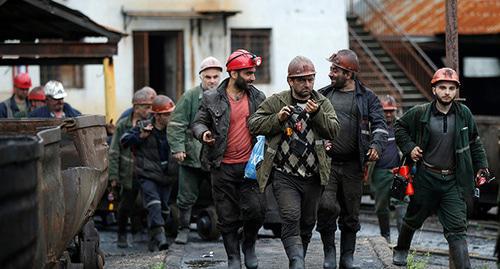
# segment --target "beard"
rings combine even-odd
[[[444,106],[447,106],[451,104],[454,100],[454,99],[453,97],[450,101],[446,101],[442,99],[438,96],[436,94],[436,99],[438,103]]]
[[[331,83],[334,88],[339,89],[343,88],[344,87],[346,83],[346,80],[347,79],[338,77],[333,79],[331,77]]]
[[[238,89],[243,90],[249,90],[249,86],[247,82],[240,76],[238,75],[237,79],[235,81],[235,85]]]

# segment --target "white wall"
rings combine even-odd
[[[230,28],[271,28],[271,83],[257,86],[267,94],[287,89],[286,76],[288,63],[295,55],[303,55],[310,58],[316,64],[316,89],[329,83],[328,74],[329,64],[325,59],[333,52],[348,46],[348,38],[345,7],[345,0],[318,0],[313,2],[302,0],[204,0],[140,0],[115,0],[111,1],[93,0],[59,0],[58,2],[80,11],[98,23],[130,34],[122,39],[118,46],[118,55],[114,57],[118,114],[130,105],[133,91],[133,65],[132,30],[182,30],[184,34],[184,63],[185,85],[187,89],[198,83],[197,71],[199,62],[206,56],[213,55],[224,63],[230,52]],[[166,19],[140,18],[132,20],[125,31],[121,9],[160,10],[188,10],[195,7],[199,9],[219,7],[242,12],[227,19],[227,35],[224,35],[222,20],[203,20],[201,37],[197,35],[199,29],[195,28],[191,35],[189,19]],[[104,114],[104,82],[102,65],[90,65],[85,67],[85,89],[68,89],[69,94],[66,100],[84,113]],[[12,85],[10,68],[0,67],[0,97],[9,96]],[[36,86],[39,82],[38,68],[30,66],[29,69]]]

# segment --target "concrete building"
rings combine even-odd
[[[197,71],[199,62],[207,56],[212,55],[224,62],[233,49],[244,47],[263,57],[263,65],[258,71],[258,81],[254,84],[268,95],[287,88],[286,77],[287,65],[294,56],[303,55],[312,59],[317,69],[316,89],[329,83],[328,73],[329,64],[325,59],[334,51],[348,46],[345,0],[318,0],[313,3],[303,0],[275,1],[257,0],[250,1],[234,0],[147,0],[136,1],[131,0],[98,1],[58,0],[57,2],[80,11],[98,23],[129,34],[122,38],[118,47],[118,55],[114,57],[116,88],[116,106],[119,113],[130,105],[130,101],[134,91],[145,85],[150,85],[161,93],[166,94],[176,99],[186,90],[199,83]],[[104,79],[102,65],[87,65],[83,66],[56,66],[0,67],[0,98],[4,99],[10,95],[14,70],[27,68],[35,86],[54,78],[60,78],[68,89],[69,94],[66,100],[84,113],[103,114],[105,110],[104,95]]]

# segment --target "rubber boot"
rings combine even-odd
[[[129,244],[128,243],[127,234],[118,234],[117,246],[120,248],[128,248]]]
[[[356,233],[354,232],[342,232],[341,235],[341,240],[340,251],[341,251],[339,267],[341,269],[358,269],[360,268],[354,265],[354,260],[353,255],[355,250],[356,238]]]
[[[241,269],[241,262],[239,245],[239,241],[237,232],[232,232],[234,233],[230,233],[223,235],[222,236],[224,245],[228,259],[228,269]]]
[[[395,265],[402,266],[406,266],[408,254],[411,243],[415,230],[411,229],[410,227],[403,223],[400,233],[399,233],[397,245],[394,247],[393,258],[393,264]]]
[[[188,241],[189,232],[189,228],[191,217],[191,208],[190,208],[186,210],[180,210],[180,216],[179,222],[180,220],[180,226],[178,232],[178,233],[175,239],[175,243],[180,244],[186,244]]]
[[[384,237],[389,244],[391,243],[390,234],[390,223],[389,214],[377,214],[378,219],[379,223],[380,231],[381,236]]]
[[[305,260],[307,252],[308,246],[309,243],[303,243],[303,248],[304,256],[304,260]]]
[[[326,232],[322,232],[320,233],[322,242],[323,244],[324,255],[324,259],[323,268],[326,269],[333,269],[337,268],[336,259],[336,255],[335,238],[334,233],[333,231],[331,231]]]
[[[254,269],[258,268],[258,260],[255,251],[255,245],[257,237],[258,229],[259,229],[256,224],[244,224],[243,233],[242,251],[244,255],[244,262],[247,269]]]
[[[160,251],[168,249],[169,246],[165,235],[165,231],[163,227],[156,227],[151,229],[150,236],[150,241],[148,247],[149,250],[152,251],[160,250]]]
[[[471,267],[467,245],[467,243],[465,239],[460,239],[462,240],[457,240],[450,242],[449,243],[449,256],[450,262],[449,267],[452,269],[470,269]]]
[[[299,244],[295,245],[291,245],[285,248],[286,253],[289,260],[289,268],[292,269],[303,269],[305,268],[304,255],[304,250],[303,245]]]
[[[395,208],[396,221],[398,233],[402,232],[401,231],[401,228],[403,223],[403,219],[406,213],[407,206],[405,205],[397,205]]]

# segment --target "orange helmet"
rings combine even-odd
[[[460,86],[459,76],[458,75],[456,71],[450,68],[444,67],[446,68],[441,68],[439,69],[435,72],[431,81],[431,85],[435,85],[437,82],[442,81],[448,81],[455,82]]]
[[[359,72],[359,61],[357,56],[353,51],[346,49],[342,49],[344,50],[340,50],[336,53],[333,53],[328,59],[332,64],[338,67],[347,71],[354,72],[356,73]]]
[[[14,86],[17,88],[23,89],[27,89],[31,88],[32,84],[31,79],[28,73],[21,73],[17,75],[16,75],[14,79]]]
[[[28,96],[28,100],[33,101],[45,101],[46,99],[45,93],[44,92],[44,88],[40,86],[34,88],[29,92]]]
[[[394,97],[390,95],[386,95],[381,101],[382,106],[384,111],[392,111],[397,110],[397,105],[396,101]]]
[[[246,50],[242,49],[238,49],[229,56],[226,62],[226,67],[228,72],[231,71],[235,71],[260,66],[262,62],[262,58],[255,55],[255,54],[251,53]]]
[[[288,76],[289,78],[294,77],[300,77],[305,76],[312,75],[316,74],[314,65],[311,60],[303,56],[297,56],[289,63],[288,70]]]
[[[173,101],[168,97],[164,95],[159,95],[154,98],[152,106],[152,112],[155,113],[166,113],[171,112],[175,109],[175,105]]]

